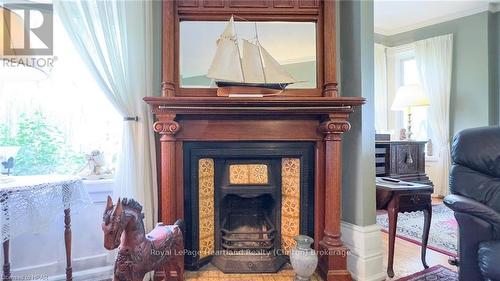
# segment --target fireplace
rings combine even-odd
[[[215,239],[221,244],[220,249],[231,255],[243,255],[247,253],[250,255],[269,255],[275,247],[275,242],[280,240],[276,232],[277,223],[275,214],[276,204],[269,194],[265,194],[251,198],[243,198],[238,195],[228,195],[223,199],[222,203],[219,207],[221,221],[218,229],[216,229],[216,235]],[[224,271],[228,271],[225,265],[219,265]]]
[[[188,269],[195,270],[210,262],[226,273],[269,272],[276,272],[287,262],[289,252],[293,244],[293,237],[299,234],[314,235],[314,143],[310,142],[186,142],[184,146],[184,164],[190,168],[184,170],[185,181],[184,186],[184,213],[187,224],[185,242],[189,255],[185,256]]]
[[[347,118],[354,108],[365,101],[361,98],[331,97],[283,97],[259,99],[246,98],[194,97],[145,97],[157,119],[153,126],[154,130],[161,135],[159,142],[160,157],[159,162],[160,182],[159,197],[161,221],[169,225],[181,217],[185,222],[185,268],[194,270],[212,261],[222,248],[220,239],[214,237],[222,235],[219,195],[224,189],[224,169],[229,169],[230,162],[260,165],[270,160],[268,183],[280,181],[281,197],[279,215],[274,222],[269,216],[270,224],[264,225],[269,231],[274,223],[276,234],[272,243],[277,257],[272,257],[276,268],[280,266],[280,258],[287,258],[279,249],[290,249],[293,244],[293,236],[300,232],[314,237],[314,248],[320,251],[318,269],[320,276],[325,280],[352,280],[347,269],[347,248],[342,244],[340,231],[341,189],[342,176],[341,155],[342,134],[351,129]],[[249,184],[247,191],[269,188],[264,184]],[[258,272],[254,261],[243,263],[239,263],[253,268],[251,272]],[[262,226],[262,216],[255,215],[254,220]],[[231,224],[228,230],[237,229],[239,225]],[[276,247],[277,239],[280,239],[281,248]],[[294,190],[300,189],[299,197]],[[298,215],[292,212],[300,210]]]
[[[160,220],[169,225],[181,217],[186,221],[185,242],[186,247],[185,266],[189,269],[196,269],[209,262],[217,263],[218,256],[223,258],[221,263],[232,261],[229,257],[213,254],[235,245],[234,238],[246,241],[236,241],[236,247],[247,249],[259,245],[260,249],[251,251],[262,253],[271,245],[270,252],[274,253],[273,262],[277,268],[286,255],[278,251],[292,247],[294,234],[301,233],[314,236],[314,248],[320,251],[318,272],[325,281],[348,281],[352,278],[347,268],[347,249],[342,244],[340,230],[342,174],[342,135],[350,129],[349,115],[366,101],[361,97],[344,97],[340,95],[337,86],[335,19],[335,1],[284,0],[248,1],[220,0],[221,1],[177,0],[163,2],[162,97],[145,97],[155,116],[154,131],[160,135],[157,145],[158,154]],[[183,84],[180,42],[182,38],[180,27],[183,22],[227,21],[233,15],[250,21],[315,22],[316,68],[310,74],[316,87],[288,89],[276,96],[261,97],[217,97],[215,88],[190,87]],[[234,185],[236,194],[220,195],[224,190],[230,161],[246,164],[261,165],[268,160],[269,184]],[[237,204],[245,208],[253,205],[262,206],[259,212],[252,210],[252,215],[237,213],[238,209],[229,207]],[[202,65],[206,58],[193,56],[191,62]],[[239,263],[239,267],[255,265],[255,262]],[[275,193],[264,193],[273,184]],[[289,50],[300,47],[292,45],[285,46]],[[206,46],[199,43],[198,48],[205,50]],[[254,237],[263,237],[261,242]],[[244,235],[238,232],[252,232]]]
[[[253,193],[245,196],[257,196],[252,198],[241,197],[242,194],[225,194],[220,205],[218,207],[220,215],[219,220],[219,227],[215,229],[215,234],[216,244],[219,244],[216,254],[212,259],[212,263],[225,273],[268,272],[276,272],[283,265],[286,260],[282,255],[276,253],[276,250],[280,248],[280,237],[276,227],[279,227],[275,209],[278,207],[271,194],[263,194]]]
[[[277,162],[276,160],[238,159],[236,160],[223,160],[222,169],[216,169],[215,175],[222,178],[220,186],[217,186],[215,211],[217,214],[215,228],[216,252],[211,262],[224,272],[276,272],[286,260],[276,250],[281,248],[280,238],[280,221],[279,212],[281,205],[281,195],[279,183],[275,174]]]

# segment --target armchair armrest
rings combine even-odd
[[[443,199],[444,204],[450,208],[454,211],[468,214],[482,219],[498,228],[500,227],[500,214],[486,205],[463,196],[457,195],[448,195]]]

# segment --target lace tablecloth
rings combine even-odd
[[[4,177],[0,183],[0,203],[1,209],[0,213],[1,235],[2,242],[16,237],[21,234],[29,232],[40,232],[46,230],[58,216],[63,215],[65,209],[71,208],[72,212],[76,211],[91,204],[91,199],[80,178],[69,176],[59,176],[50,175],[46,176],[31,176],[9,177],[14,180],[6,181]]]

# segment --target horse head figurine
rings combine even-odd
[[[104,234],[104,247],[108,250],[119,249],[114,268],[114,281],[142,281],[146,273],[155,270],[155,280],[183,280],[183,269],[184,265],[183,252],[184,248],[181,228],[183,222],[179,220],[173,225],[166,226],[159,222],[152,231],[146,235],[143,220],[142,206],[136,201],[132,199],[123,198],[121,201],[119,198],[115,206],[113,203],[111,197],[108,196],[107,202],[103,217],[102,227]]]

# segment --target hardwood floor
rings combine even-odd
[[[394,269],[395,275],[392,279],[388,277],[386,280],[397,280],[399,278],[404,277],[424,269],[420,257],[420,246],[410,242],[397,238],[396,237],[394,263]],[[431,267],[439,264],[456,271],[457,268],[448,264],[448,256],[438,252],[428,249],[426,257],[427,264]],[[384,272],[387,267],[388,237],[387,233],[382,233],[383,246],[384,250]]]
[[[413,273],[418,272],[424,269],[420,257],[420,253],[421,249],[419,245],[397,238],[396,237],[394,261],[394,270],[395,274],[394,278],[387,277],[387,280],[396,280],[399,278],[407,276]],[[440,264],[457,272],[457,267],[448,264],[448,256],[430,249],[427,249],[427,253],[426,257],[427,263],[430,267]],[[384,272],[387,267],[388,243],[388,233],[382,233],[383,246],[384,252]],[[433,204],[437,204],[442,203],[442,199],[433,198]]]
[[[420,271],[424,269],[420,259],[420,246],[410,242],[397,238],[396,239],[395,248],[394,269],[395,275],[392,279],[387,276],[386,280],[396,280]],[[187,271],[185,280],[223,280],[228,281],[235,280],[240,281],[253,280],[293,280],[293,272],[290,270],[284,270],[277,274],[254,275],[244,274],[224,274],[211,265],[198,272],[191,272]],[[427,262],[430,267],[440,264],[446,267],[456,271],[456,267],[452,266],[448,264],[448,256],[429,249],[427,251]],[[387,267],[388,237],[387,233],[382,233],[382,237],[384,253],[384,273]],[[312,280],[321,280],[317,275]]]
[[[420,253],[421,249],[419,245],[397,238],[396,237],[394,263],[394,270],[395,274],[394,278],[387,277],[386,280],[396,280],[420,271],[424,269],[420,259]],[[254,275],[242,274],[224,274],[211,265],[198,272],[186,272],[185,280],[207,280],[244,281],[248,280],[252,281],[261,280],[293,280],[293,272],[290,270],[284,270],[277,274]],[[427,251],[427,264],[431,267],[439,264],[456,271],[457,268],[448,264],[448,256],[429,249]],[[384,253],[384,272],[386,271],[387,265],[388,237],[387,233],[382,232],[382,238]],[[433,204],[437,204],[442,203],[442,199],[433,198]],[[318,276],[314,276],[313,280],[321,280]]]

